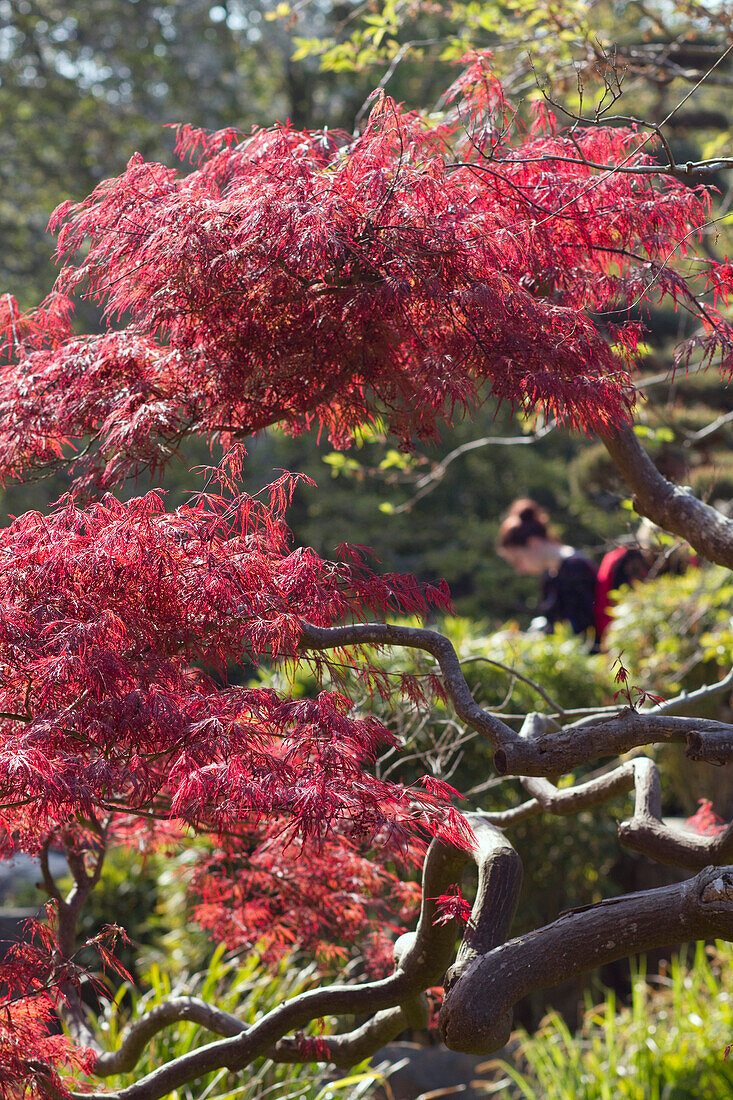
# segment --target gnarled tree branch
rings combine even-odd
[[[510,941],[477,958],[447,992],[441,1013],[441,1033],[450,1049],[487,1055],[504,1044],[511,1033],[513,1007],[522,997],[627,955],[683,941],[716,936],[733,938],[733,866],[706,869],[682,883],[612,899],[566,914],[547,926]]]
[[[537,776],[560,775],[600,757],[618,755],[635,748],[654,743],[694,741],[697,758],[721,762],[733,758],[733,726],[711,720],[671,716],[625,708],[611,714],[590,717],[559,730],[547,731],[543,722],[538,723],[530,716],[520,735],[496,716],[486,711],[475,701],[463,674],[460,661],[450,641],[434,630],[383,623],[364,623],[328,628],[302,622],[301,645],[302,650],[321,650],[366,644],[420,649],[433,655],[438,662],[446,691],[460,719],[488,739],[495,749],[494,763],[500,775]]]
[[[698,759],[719,763],[728,762],[733,754],[733,730],[729,725],[712,720],[642,713],[631,708],[625,708],[615,715],[586,719],[557,731],[541,732],[532,737],[503,743],[496,751],[494,759],[497,770],[503,775],[544,776],[551,774],[562,774],[599,757],[617,755],[653,743],[695,743]]]
[[[733,823],[717,835],[706,836],[673,828],[662,820],[662,796],[658,770],[654,762],[646,758],[639,758],[632,762],[636,776],[636,797],[634,814],[631,820],[619,825],[619,836],[621,844],[659,862],[692,870],[699,870],[707,866],[728,863],[733,857]]]
[[[718,511],[697,498],[693,493],[670,482],[657,470],[630,427],[624,427],[616,433],[602,437],[606,449],[634,495],[634,509],[665,530],[683,538],[704,558],[733,569],[733,522]]]

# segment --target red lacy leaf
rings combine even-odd
[[[464,799],[463,795],[448,783],[433,776],[428,775],[424,775],[417,781],[422,785],[432,794],[440,797],[448,801],[452,798]]]
[[[463,898],[460,886],[454,884],[448,893],[432,899],[436,904],[437,914],[433,921],[434,925],[446,924],[454,919],[461,923],[466,924],[470,920],[471,907],[467,900]]]

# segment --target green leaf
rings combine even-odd
[[[383,1079],[381,1075],[372,1071],[366,1071],[348,1076],[329,1083],[320,1090],[314,1100],[326,1100],[333,1095],[333,1093],[367,1081],[372,1085],[376,1084]]]
[[[405,471],[412,467],[414,460],[410,455],[392,448],[387,451],[384,459],[379,463],[379,470],[386,470],[392,468],[396,468]]]

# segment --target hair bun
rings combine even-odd
[[[507,515],[500,526],[496,544],[498,549],[505,549],[510,547],[525,546],[531,538],[547,539],[553,541],[557,541],[548,528],[549,518],[532,498],[518,498],[511,506]]]
[[[516,499],[512,504],[507,514],[508,515],[522,522],[538,521],[547,522],[547,517],[537,503],[531,498],[526,497]]]

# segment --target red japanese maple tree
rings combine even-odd
[[[0,1096],[68,1096],[74,1073],[100,1078],[134,1069],[154,1034],[184,1018],[211,1029],[212,1041],[109,1095],[122,1100],[155,1100],[215,1069],[243,1070],[255,1057],[351,1064],[425,1016],[425,990],[447,979],[441,1031],[455,1049],[491,1051],[509,1036],[512,1005],[526,993],[636,950],[692,937],[733,934],[733,880],[731,827],[709,836],[677,832],[663,823],[656,766],[643,755],[561,791],[546,777],[644,744],[683,739],[698,758],[728,764],[733,743],[729,726],[672,716],[673,704],[619,712],[551,733],[531,714],[520,735],[474,701],[451,644],[435,630],[390,623],[395,617],[451,610],[447,588],[374,572],[361,550],[343,546],[334,562],[292,544],[283,518],[295,481],[287,474],[257,497],[241,492],[241,437],[273,423],[298,433],[318,426],[344,447],[355,429],[378,416],[405,446],[488,396],[601,434],[644,508],[716,561],[732,561],[731,522],[660,478],[631,433],[636,322],[603,325],[603,314],[667,295],[698,315],[700,330],[678,353],[733,368],[733,331],[722,310],[733,271],[707,260],[690,275],[669,261],[684,256],[707,217],[708,197],[653,158],[649,135],[633,127],[587,126],[564,134],[546,110],[525,130],[483,58],[476,58],[448,95],[454,114],[436,124],[379,96],[361,136],[277,126],[247,135],[179,130],[177,150],[198,159],[196,169],[183,174],[134,156],[123,175],[53,215],[63,267],[53,293],[38,309],[22,315],[9,295],[1,300],[0,466],[7,477],[68,463],[76,488],[47,515],[25,514],[0,533],[0,809],[2,854],[37,852],[52,911],[40,940],[8,957],[0,1025]],[[370,940],[389,972],[368,982],[327,985],[286,1002],[250,1026],[201,999],[173,997],[131,1026],[116,1052],[97,1049],[80,998],[78,920],[111,846],[193,834],[216,838],[195,876],[201,923],[229,945],[289,943],[338,957],[345,943]],[[500,828],[537,812],[572,813],[636,787],[636,809],[620,840],[656,858],[703,872],[684,883],[568,914],[525,940],[507,940],[521,875],[519,858]],[[422,649],[438,661],[421,699],[437,694],[494,747],[497,772],[520,776],[530,798],[513,812],[458,815],[440,779],[412,788],[375,778],[374,757],[394,740],[388,729],[337,690],[341,665],[358,661],[363,690],[421,695],[369,656],[388,646]],[[227,452],[204,491],[173,513],[157,491],[125,503],[101,492],[145,467],[160,468],[188,433],[201,433]],[[306,662],[332,686],[305,700],[241,682],[230,673],[262,663],[292,669]],[[417,900],[402,871],[417,861],[424,869],[418,928],[388,948],[381,935],[387,913],[404,928]],[[102,303],[109,325],[100,336],[74,333],[70,302],[76,293]],[[300,1029],[325,1014],[366,1019],[337,1035],[304,1040]],[[63,897],[48,868],[49,848],[61,844],[75,884]],[[479,865],[479,888],[470,918],[456,885],[467,863]],[[65,1037],[47,1031],[53,1011],[66,1021]]]

